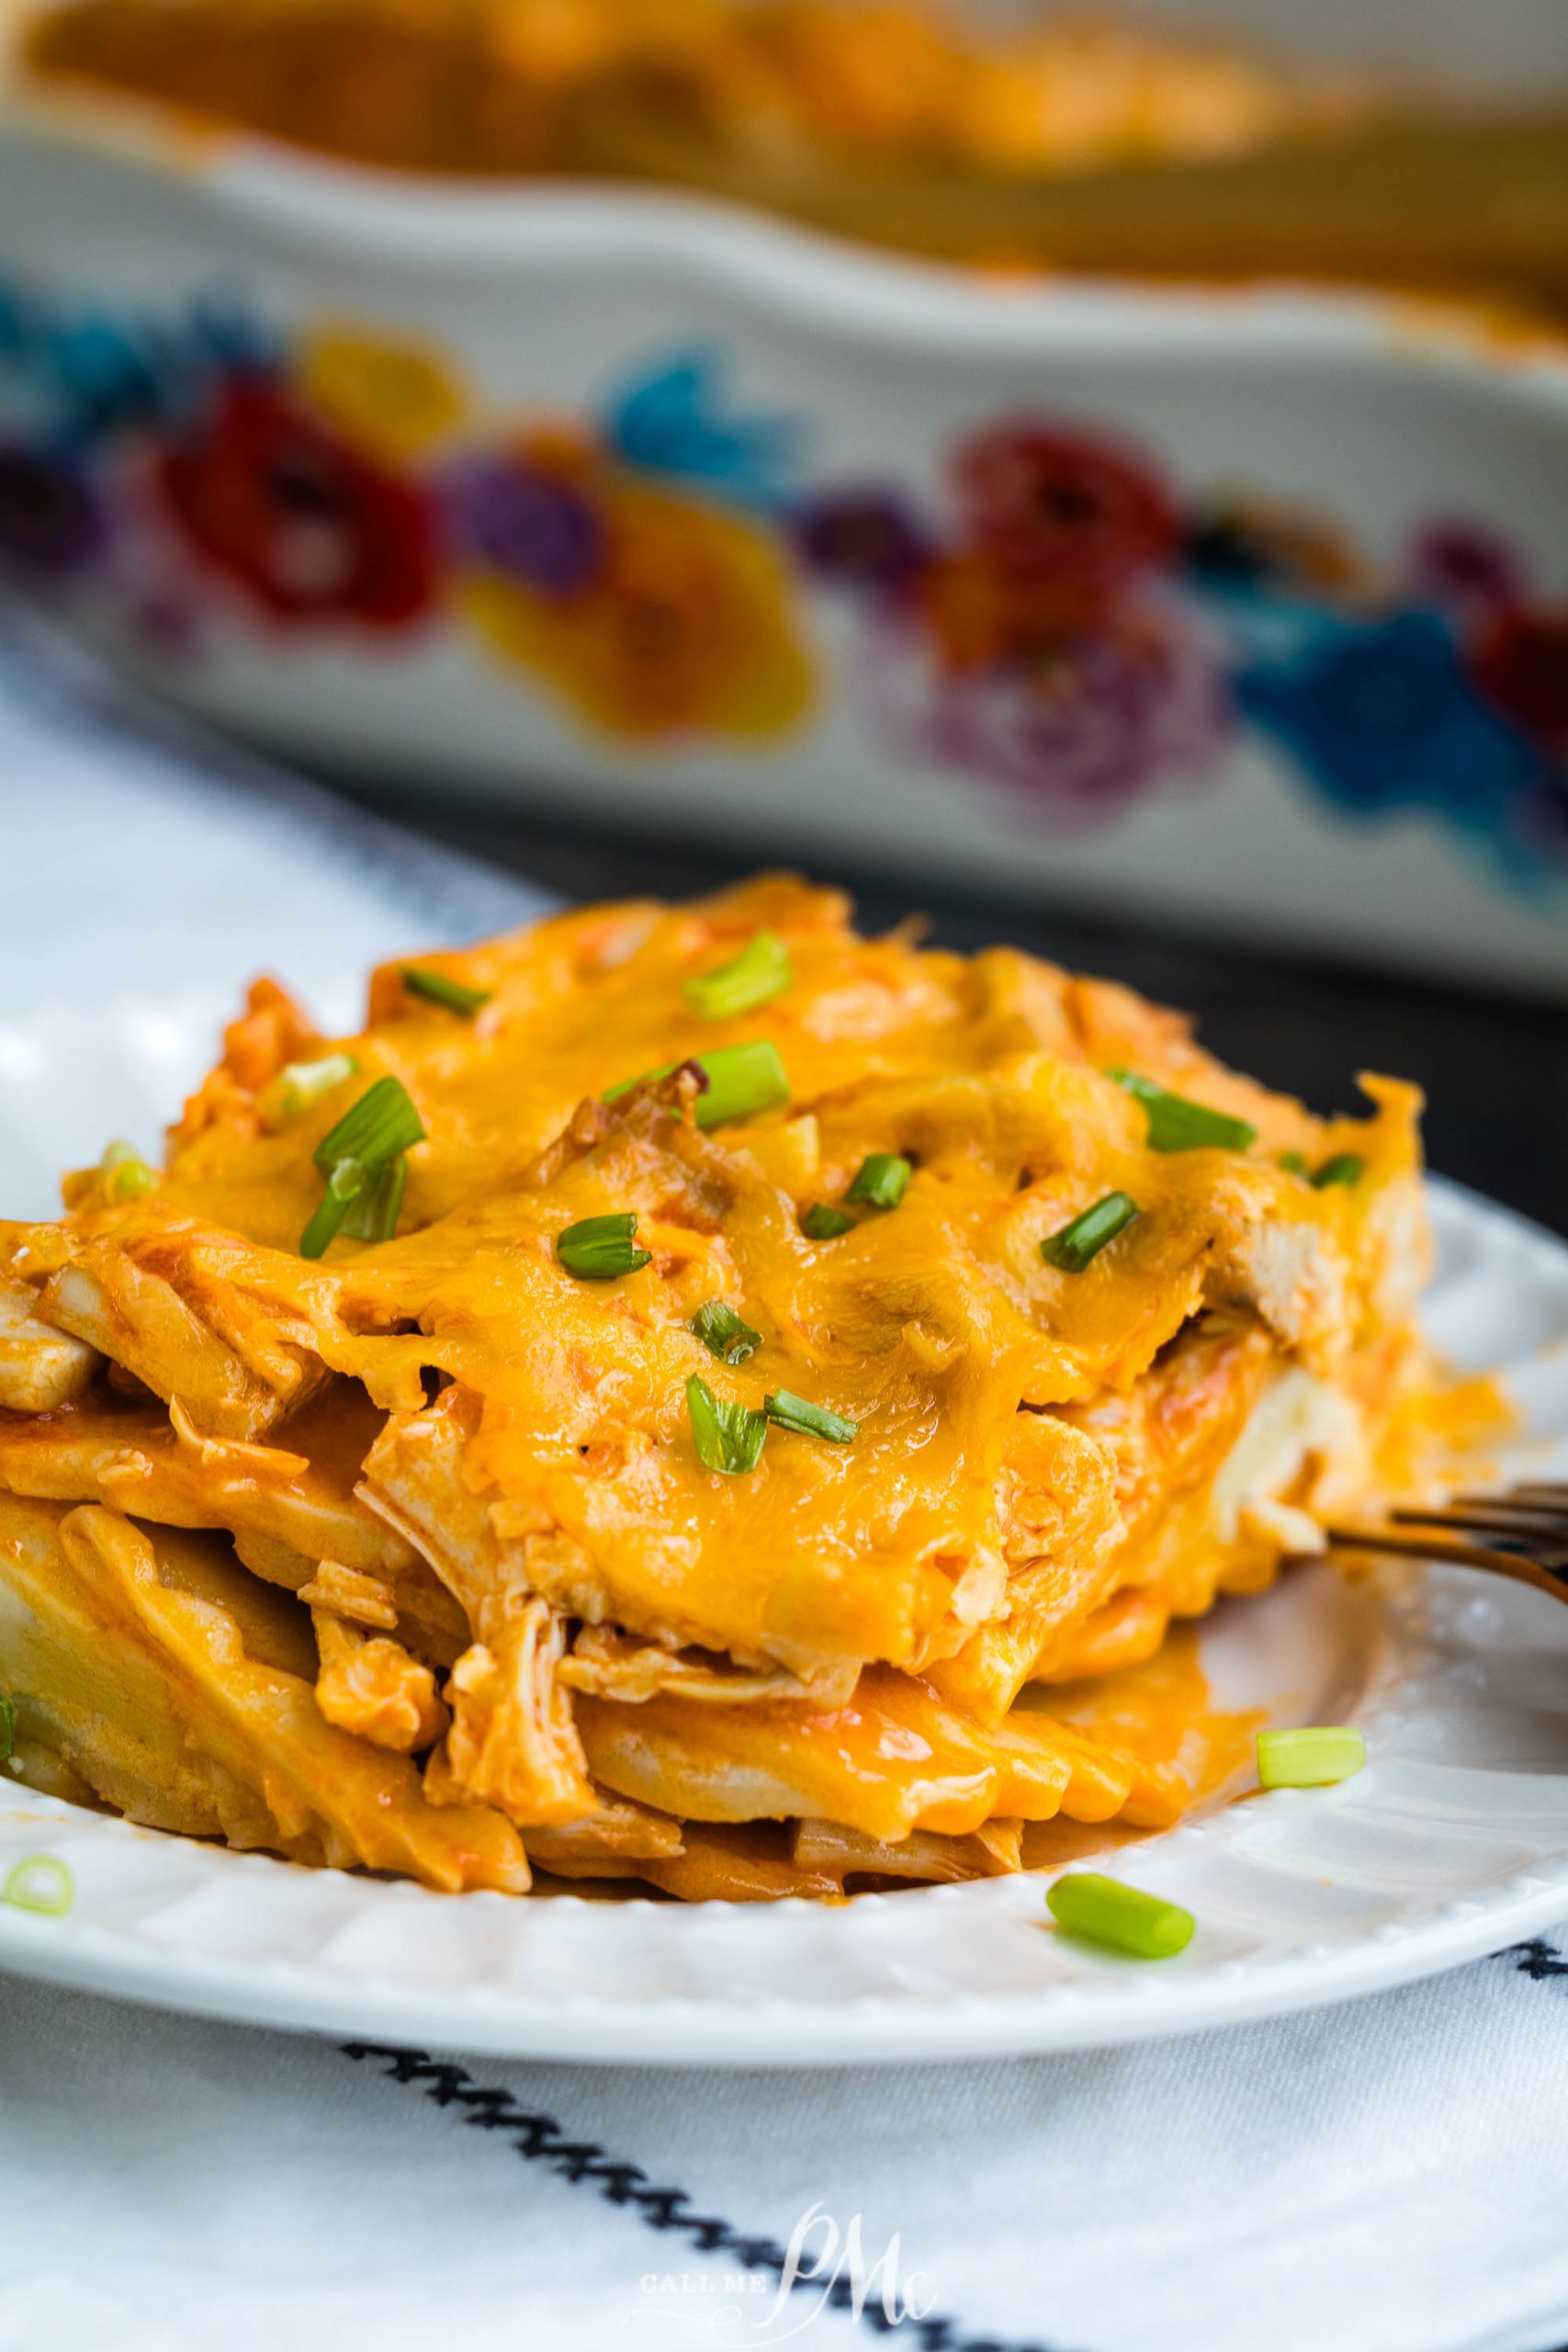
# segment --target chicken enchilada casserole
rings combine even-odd
[[[689,907],[635,902],[569,912],[519,934],[378,969],[360,1035],[325,1037],[276,981],[259,980],[154,1167],[121,1145],[66,1180],[59,1221],[0,1225],[0,1679],[12,1770],[28,1783],[165,1829],[458,1890],[525,1891],[534,1872],[741,1900],[1010,1871],[1031,1824],[1168,1824],[1191,1794],[1173,1759],[1055,1695],[1155,1657],[1170,1628],[1322,1545],[1320,1521],[1401,1484],[1432,1387],[1413,1316],[1427,1261],[1414,1088],[1369,1076],[1367,1116],[1322,1120],[1210,1057],[1178,1014],[1011,950],[932,951],[909,929],[864,939],[837,893],[767,876]]]

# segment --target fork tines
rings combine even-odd
[[[1331,1548],[1392,1553],[1479,1567],[1536,1583],[1568,1599],[1568,1485],[1537,1481],[1499,1494],[1464,1494],[1441,1506],[1394,1508],[1382,1523],[1363,1528],[1332,1526],[1324,1530]]]

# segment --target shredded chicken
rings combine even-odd
[[[37,1313],[38,1295],[27,1284],[0,1279],[0,1408],[29,1414],[49,1412],[81,1396],[90,1385],[103,1359],[85,1341],[51,1326]]]
[[[558,1679],[570,1688],[633,1705],[665,1692],[697,1703],[757,1704],[788,1698],[827,1710],[848,1704],[861,1671],[853,1660],[798,1676],[782,1668],[749,1672],[720,1657],[664,1649],[655,1645],[636,1643],[613,1628],[585,1626],[580,1631],[570,1655],[561,1662]]]
[[[544,1601],[533,1600],[502,1631],[493,1648],[476,1643],[455,1664],[446,1690],[454,1715],[445,1755],[452,1784],[476,1801],[493,1804],[523,1826],[569,1823],[595,1809],[585,1758],[566,1693],[556,1679],[566,1639],[564,1624]]]
[[[315,1688],[318,1705],[328,1722],[382,1748],[406,1754],[428,1748],[446,1731],[451,1718],[436,1694],[434,1675],[393,1640],[365,1634],[361,1628],[322,1607],[310,1611],[321,1660]]]

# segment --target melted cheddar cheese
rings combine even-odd
[[[1168,1819],[1184,1799],[1157,1758],[1020,1702],[1020,1692],[1147,1658],[1171,1620],[1269,1581],[1282,1554],[1317,1543],[1313,1513],[1376,1490],[1427,1377],[1410,1315],[1426,1261],[1413,1089],[1369,1078],[1370,1116],[1325,1122],[1213,1062],[1175,1014],[1006,949],[971,958],[856,935],[837,895],[772,876],[696,905],[601,907],[412,967],[472,991],[468,1012],[427,1001],[397,963],[374,975],[364,1030],[326,1039],[275,982],[262,982],[175,1128],[158,1180],[125,1199],[113,1165],[69,1177],[62,1222],[0,1227],[0,1582],[25,1555],[24,1751],[144,1819],[165,1819],[158,1742],[68,1704],[89,1557],[141,1596],[138,1638],[198,1755],[257,1662],[224,1593],[204,1679],[159,1565],[175,1529],[295,1624],[315,1690],[239,1712],[221,1765],[264,1817],[279,1782],[278,1742],[306,1781],[348,1740],[405,1831],[398,1860],[318,1800],[257,1837],[288,1851],[407,1869],[434,1883],[517,1883],[523,1850],[563,1874],[648,1875],[674,1891],[817,1891],[908,1847],[913,1877],[1017,1866],[1020,1822]],[[371,1082],[394,1078],[422,1122],[391,1238],[299,1254],[324,1182],[316,1153]],[[694,1375],[737,1408],[787,1391],[854,1425],[850,1443],[773,1424],[751,1470],[728,1476],[704,1462],[687,1405]],[[788,1100],[704,1127],[701,1055],[765,1040],[783,1061]],[[763,932],[783,945],[783,985],[740,1017],[704,1020],[693,987]],[[557,1249],[563,1231],[604,1214],[632,1215],[647,1261],[612,1280],[583,1279]],[[1050,1263],[1041,1245],[1109,1193],[1128,1194],[1138,1216],[1078,1272]],[[1163,1151],[1125,1071],[1246,1126]],[[848,1230],[812,1239],[810,1208],[845,1202],[863,1162],[883,1153],[913,1170],[896,1207],[850,1209]],[[716,1363],[692,1326],[710,1301],[728,1303],[759,1338],[745,1362]],[[343,1056],[337,1080],[301,1108],[292,1067]],[[452,1840],[470,1818],[494,1822],[494,1849]],[[1305,1172],[1338,1158],[1351,1181],[1314,1185]],[[107,1749],[135,1745],[148,1794]],[[54,1544],[59,1616],[38,1559]],[[0,1627],[0,1683],[17,1681]]]

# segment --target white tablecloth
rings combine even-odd
[[[859,2329],[934,2352],[1555,2352],[1568,2333],[1568,1962],[1555,1936],[1404,1993],[1226,2034],[1057,2060],[795,2075],[581,2069],[368,2052],[191,2020],[0,1979],[0,2352],[615,2352],[615,2347],[850,2343],[853,2233],[874,2276]],[[107,985],[233,991],[265,960],[343,1005],[371,957],[521,919],[529,894],[232,761],[203,782],[198,744],[15,639],[0,659],[0,1017]],[[781,2309],[779,2265],[814,2212]]]

